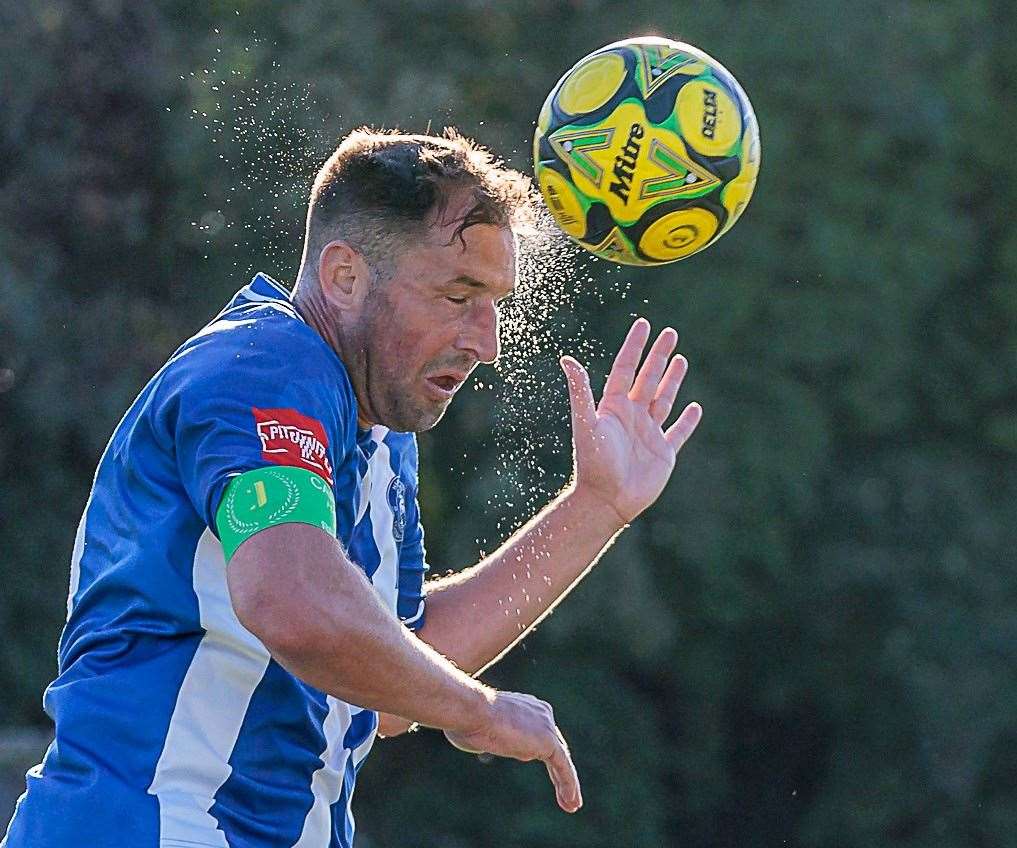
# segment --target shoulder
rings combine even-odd
[[[234,369],[253,364],[274,364],[280,369],[315,375],[320,371],[328,375],[337,370],[346,376],[342,364],[318,333],[296,316],[289,304],[251,304],[225,311],[184,343],[171,358],[170,363],[194,370],[212,366]]]
[[[344,393],[353,394],[349,378],[343,363],[316,331],[294,315],[291,308],[273,304],[253,304],[225,312],[184,343],[169,360],[168,367],[182,378],[193,379],[225,380],[238,378],[255,379],[261,377],[310,385],[320,383],[330,387],[336,386]]]
[[[179,411],[187,417],[226,417],[231,407],[258,408],[267,414],[288,409],[327,423],[327,430],[340,436],[343,443],[356,431],[356,400],[345,366],[319,334],[293,313],[291,305],[254,303],[226,310],[181,346],[168,361],[158,382],[159,408]]]

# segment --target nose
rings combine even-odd
[[[497,306],[492,302],[476,302],[470,310],[459,337],[457,348],[469,352],[480,362],[490,364],[497,360],[500,350],[498,327],[499,319]]]

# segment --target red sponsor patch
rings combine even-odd
[[[320,421],[303,415],[293,409],[263,409],[251,407],[262,448],[262,456],[265,460],[278,464],[306,468],[320,475],[332,486],[333,474],[327,451],[329,442],[324,427]]]

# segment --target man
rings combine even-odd
[[[597,407],[585,369],[567,358],[576,470],[568,488],[492,556],[465,572],[423,584],[426,567],[418,506],[415,432],[434,427],[473,368],[498,356],[498,302],[512,291],[515,278],[514,228],[532,200],[529,183],[458,134],[439,138],[358,131],[347,138],[323,167],[312,190],[302,264],[293,296],[261,274],[154,376],[119,424],[102,458],[74,545],[67,623],[61,639],[59,673],[43,700],[57,734],[41,765],[33,768],[4,844],[9,848],[87,846],[91,848],[350,846],[354,835],[350,805],[355,776],[377,732],[393,736],[415,723],[441,729],[459,749],[545,763],[561,809],[574,813],[583,802],[571,757],[548,704],[528,695],[493,690],[474,679],[527,632],[583,576],[614,536],[658,497],[701,413],[694,403],[663,430],[687,366],[670,328],[660,334],[639,368],[650,326],[637,320],[619,352]]]

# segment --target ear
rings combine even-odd
[[[362,302],[370,287],[371,274],[368,266],[362,255],[344,241],[334,240],[326,245],[319,254],[318,267],[318,277],[322,293],[329,304],[334,307],[346,311],[357,308]]]

